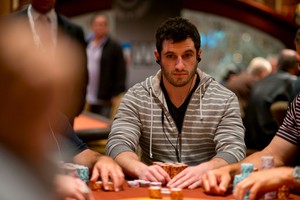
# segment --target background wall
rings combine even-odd
[[[159,67],[155,61],[154,53],[155,45],[155,32],[160,23],[167,18],[173,16],[182,16],[188,19],[196,25],[200,33],[203,53],[202,54],[202,60],[199,65],[202,70],[211,75],[220,82],[227,72],[233,69],[244,70],[252,58],[258,56],[268,57],[270,55],[277,55],[285,46],[281,41],[255,28],[248,26],[237,21],[212,14],[186,9],[181,9],[179,6],[169,7],[172,0],[165,0],[163,4],[154,4],[149,0],[137,1],[137,5],[125,8],[118,4],[114,4],[111,10],[101,11],[108,15],[110,20],[110,34],[120,42],[123,46],[124,52],[127,57],[128,65],[128,78],[127,88],[138,82],[142,81],[147,77],[156,73]],[[71,19],[82,26],[87,34],[89,33],[89,21],[93,12],[85,15],[75,17]]]

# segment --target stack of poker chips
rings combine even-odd
[[[171,191],[170,196],[171,200],[183,200],[183,192],[181,188],[171,188]]]
[[[282,200],[287,200],[291,199],[289,197],[290,191],[288,186],[286,185],[281,186],[278,190],[277,197],[277,199]]]
[[[103,186],[102,181],[98,181],[94,182],[90,181],[89,184],[90,189],[94,191],[101,191]]]
[[[88,184],[89,182],[89,170],[87,166],[80,165],[76,164],[73,164],[77,171],[77,174],[79,178],[83,181]]]
[[[175,163],[169,162],[153,162],[153,165],[158,165],[164,169],[169,175],[171,179],[174,177],[186,168],[188,167],[185,163],[173,162]]]
[[[234,183],[233,187],[233,191],[235,189],[237,184],[246,178],[249,174],[253,172],[254,168],[254,165],[250,163],[243,163],[242,162],[241,167],[242,174],[239,174],[235,175],[233,185]],[[244,195],[244,200],[250,199],[249,198],[249,191],[247,191],[245,197]]]
[[[271,156],[265,156],[261,157],[262,170],[269,169],[273,168],[274,166],[274,158]],[[264,194],[264,199],[276,199],[277,197],[277,191],[270,191],[272,192],[268,192]]]
[[[161,187],[159,186],[150,186],[148,189],[149,197],[155,199],[162,199]]]

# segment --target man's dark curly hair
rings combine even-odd
[[[164,40],[173,40],[173,42],[179,42],[184,40],[188,38],[190,38],[193,40],[196,51],[197,51],[197,53],[201,46],[200,35],[195,25],[190,22],[186,19],[179,17],[173,17],[175,18],[170,18],[161,24],[158,28],[156,32],[156,48],[159,54],[161,54],[162,48],[162,44]]]

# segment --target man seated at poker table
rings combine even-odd
[[[243,199],[248,189],[249,191],[249,200],[253,200],[262,195],[266,192],[275,190],[284,185],[296,187],[300,187],[300,166],[290,167],[291,165],[295,165],[296,159],[300,149],[300,137],[299,133],[300,115],[300,95],[299,93],[291,104],[283,123],[275,136],[268,146],[263,149],[263,150],[250,155],[241,162],[225,166],[218,169],[212,170],[203,175],[202,179],[204,190],[208,193],[212,194],[223,195],[227,190],[234,175],[240,173],[241,163],[253,163],[258,170],[258,172],[253,172],[245,179],[236,185],[234,191],[234,195],[236,199]],[[274,168],[260,171],[261,167],[261,156],[272,156],[274,159],[274,163],[277,168]]]
[[[161,182],[172,188],[185,188],[194,189],[202,185],[201,177],[205,171],[242,160],[245,156],[244,129],[241,118],[237,98],[233,93],[222,86],[207,74],[198,68],[202,51],[199,32],[196,26],[184,18],[177,17],[168,19],[161,24],[156,32],[156,49],[154,53],[160,68],[155,76],[151,76],[131,87],[123,97],[113,122],[106,147],[107,155],[113,157],[127,175],[133,178]],[[154,162],[172,163],[177,162],[188,166],[172,178],[161,166],[153,165]],[[139,147],[142,152],[138,156]]]

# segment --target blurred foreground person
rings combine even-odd
[[[1,108],[0,117],[0,161],[0,192],[1,200],[13,200],[17,199],[28,200],[46,200],[55,198],[53,183],[53,179],[56,172],[54,163],[49,158],[52,145],[49,141],[48,126],[48,121],[49,117],[53,116],[55,108],[63,103],[61,96],[63,89],[60,85],[64,82],[68,67],[58,72],[58,67],[65,63],[60,64],[53,60],[48,50],[40,51],[32,44],[30,29],[24,26],[24,21],[20,20],[8,21],[4,21],[0,18],[0,97],[0,104]]]
[[[95,181],[101,176],[104,185],[110,180],[114,182],[115,190],[119,189],[125,179],[121,169],[112,159],[91,150],[77,137],[68,120],[63,120],[58,113],[57,108],[61,108],[68,104],[68,99],[65,98],[64,93],[68,88],[66,82],[78,71],[71,70],[78,52],[76,45],[71,46],[67,38],[61,40],[54,52],[51,48],[38,49],[33,43],[30,29],[24,25],[23,19],[1,19],[0,44],[0,103],[1,107],[0,120],[0,145],[3,150],[1,155],[6,162],[1,164],[0,181],[0,193],[1,199],[32,199],[50,199],[54,196],[60,199],[70,198],[92,200],[93,198],[86,185],[81,179],[59,174],[57,162],[68,161],[87,166],[93,172],[91,179]],[[59,131],[53,128],[62,124],[64,128]],[[76,154],[69,154],[72,150]],[[71,47],[73,51],[66,50]],[[71,148],[75,147],[75,152]]]
[[[68,99],[68,104],[59,108],[68,118],[72,126],[74,118],[80,114],[84,108],[85,102],[86,89],[88,81],[87,62],[86,54],[85,50],[86,46],[83,29],[55,11],[56,0],[29,0],[30,4],[25,8],[17,12],[10,15],[11,17],[24,19],[24,24],[30,29],[31,35],[29,39],[33,40],[34,44],[42,51],[46,49],[56,51],[63,39],[69,43],[65,48],[66,51],[74,51],[73,47],[76,45],[77,56],[72,58],[77,61],[72,63],[72,70],[79,73],[72,73],[68,74],[68,82],[63,83],[68,87],[63,94],[65,99]],[[61,66],[62,71],[64,67],[65,66]]]

